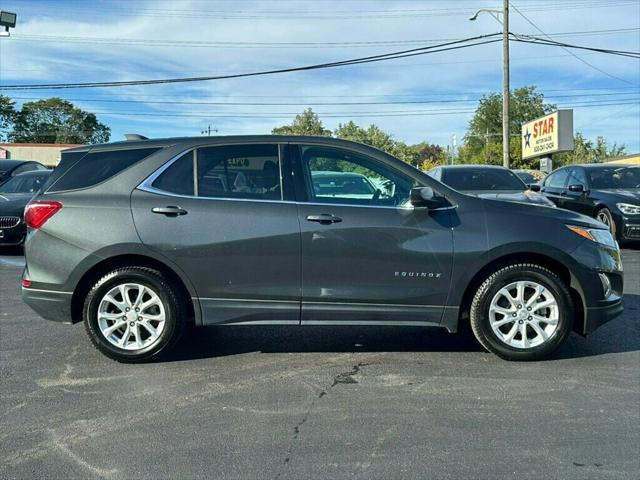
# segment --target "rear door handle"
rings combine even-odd
[[[342,222],[341,218],[331,214],[321,214],[317,215],[308,215],[306,218],[307,221],[316,222],[327,225],[329,224]]]
[[[186,215],[187,211],[183,209],[178,206],[168,206],[164,207],[155,207],[151,209],[153,213],[165,215],[171,217],[176,217],[182,215]]]

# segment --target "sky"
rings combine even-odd
[[[264,1],[170,0],[0,0],[0,9],[17,12],[19,22],[9,38],[0,38],[0,85],[135,80],[229,74],[313,64],[391,52],[501,31],[501,25],[486,12],[473,21],[468,20],[478,9],[501,9],[502,1],[472,0],[377,1],[363,0]],[[425,141],[446,146],[462,139],[481,95],[502,90],[502,44],[494,43],[469,48],[362,65],[267,76],[189,83],[110,88],[1,92],[10,95],[18,103],[58,95],[93,113],[112,130],[111,140],[122,140],[124,133],[137,133],[150,137],[197,136],[210,126],[216,135],[269,133],[273,127],[286,124],[306,107],[312,107],[330,130],[350,119],[365,127],[373,123],[409,144]],[[531,84],[560,108],[574,108],[574,129],[592,140],[599,135],[627,147],[628,153],[640,151],[640,60],[592,52],[511,42],[511,89]],[[640,51],[640,0],[515,0],[511,2],[510,31],[520,34],[547,35],[558,41],[599,48]]]

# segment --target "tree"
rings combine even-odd
[[[574,139],[574,150],[570,152],[566,152],[553,155],[553,160],[554,166],[559,166],[567,164],[588,163],[596,163],[601,162],[607,158],[619,156],[625,154],[626,146],[615,143],[609,147],[607,140],[603,136],[598,136],[594,142],[588,139],[581,132],[576,132]]]
[[[459,150],[460,161],[464,163],[479,163],[502,164],[502,95],[498,93],[492,93],[482,97],[471,121],[462,145]],[[510,94],[510,121],[509,129],[512,136],[510,143],[510,155],[513,167],[527,167],[529,162],[523,162],[521,158],[520,133],[522,124],[526,122],[549,113],[556,109],[556,105],[545,103],[543,94],[536,91],[536,87],[528,86],[513,90]]]
[[[8,97],[4,95],[0,95],[0,140],[4,141],[6,137],[6,132],[10,129],[13,124],[16,112],[15,111],[15,102]]]
[[[327,136],[331,136],[331,130],[325,129],[317,114],[313,112],[311,108],[307,108],[302,114],[297,115],[291,124],[278,127],[272,129],[272,134],[287,135],[304,135]]]
[[[84,111],[76,107],[71,102],[54,97],[45,100],[41,100],[25,103],[15,115],[13,129],[9,135],[10,140],[19,143],[73,143],[90,144],[108,142],[110,135],[110,128],[98,121],[95,114]]]

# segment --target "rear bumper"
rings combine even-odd
[[[65,323],[72,323],[71,307],[72,293],[46,290],[41,290],[33,288],[26,288],[22,287],[22,300],[39,315],[45,319]]]
[[[585,312],[584,329],[583,334],[588,335],[592,333],[601,326],[622,314],[623,310],[623,303],[621,298],[618,298],[607,305],[595,307],[587,307]]]

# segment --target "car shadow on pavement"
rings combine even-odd
[[[338,353],[361,352],[461,352],[472,351],[483,352],[482,348],[469,335],[455,335],[447,333],[444,329],[434,328],[379,326],[220,326],[193,328],[183,340],[168,361],[174,361],[232,355],[254,352],[271,353],[301,353],[324,352]]]
[[[167,361],[176,361],[234,355],[253,352],[272,353],[303,353],[322,352],[341,353],[364,352],[468,352],[485,353],[469,332],[458,334],[449,334],[444,329],[434,328],[379,326],[213,326],[192,329]],[[603,326],[586,339],[573,332],[560,349],[550,356],[548,360],[558,360],[627,352],[640,351],[640,295],[627,294],[624,298],[625,306],[624,315]]]

